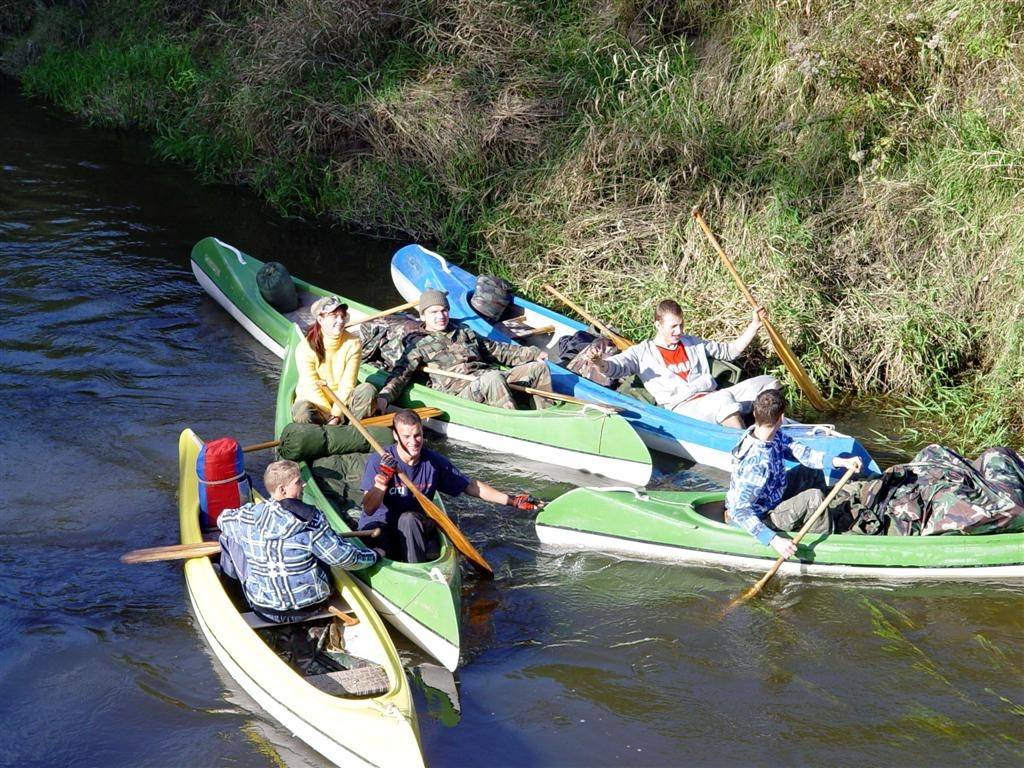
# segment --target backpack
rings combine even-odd
[[[864,533],[888,533],[892,535],[933,535],[954,532],[969,534],[1018,531],[1024,529],[1024,464],[1019,455],[1009,449],[998,447],[988,449],[973,462],[942,446],[930,445],[918,453],[912,462],[891,467],[879,478],[866,482],[855,496],[854,504],[861,512],[856,526]]]
[[[501,278],[489,275],[481,275],[477,277],[475,289],[469,300],[470,305],[483,317],[493,323],[498,321],[512,302],[513,298],[512,289],[508,282]]]
[[[287,270],[283,265],[277,262],[266,262],[256,274],[256,282],[262,297],[273,307],[282,313],[292,312],[298,307],[299,302],[294,283]]]
[[[251,496],[251,482],[244,468],[244,454],[237,440],[228,437],[224,437],[205,443],[201,449],[196,461],[196,471],[199,485],[200,523],[205,530],[217,527],[217,520],[222,510],[239,508],[249,501]]]

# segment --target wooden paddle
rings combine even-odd
[[[834,486],[831,491],[825,498],[792,540],[795,545],[799,544],[810,528],[827,509],[829,504],[849,479],[861,469],[861,464],[858,458],[856,466],[848,468],[846,472]],[[755,584],[740,596],[732,601],[722,612],[723,617],[736,607],[758,594],[777,572],[786,558],[780,556],[769,571]]]
[[[401,312],[412,308],[417,305],[418,301],[412,301],[401,305],[369,315],[353,321],[346,324],[344,328],[348,329],[369,321]]]
[[[544,325],[546,326],[529,327],[510,333],[517,339],[523,339],[538,335],[545,335],[554,333],[557,328],[553,325]]]
[[[221,550],[218,541],[206,541],[190,544],[178,544],[138,549],[127,552],[120,557],[121,563],[132,564],[174,560],[179,560],[218,554]],[[355,531],[335,532],[339,537],[348,538],[375,538],[380,534],[377,528],[364,531]]]
[[[362,420],[363,426],[376,426],[391,427],[393,423],[394,413],[388,413],[380,415],[369,417]],[[281,444],[281,440],[272,440],[243,447],[242,450],[247,453],[276,447]],[[423,419],[440,416],[444,413],[441,409],[434,407],[419,407],[412,409]]]
[[[398,470],[397,475],[403,484],[408,488],[427,515],[436,522],[457,548],[477,569],[481,573],[493,579],[493,569],[459,529],[440,508],[424,495],[412,482],[404,472]],[[384,450],[359,420],[355,418],[349,409],[326,384],[320,383],[320,387],[329,400],[340,408],[351,424],[357,427],[362,435],[379,455],[383,455]]]
[[[578,314],[599,330],[602,334],[612,341],[620,351],[624,351],[635,344],[631,341],[613,332],[599,321],[573,302],[568,298],[550,285],[544,284],[543,288],[572,309]]]
[[[768,319],[761,319],[777,353],[813,407],[821,411],[829,411],[829,405],[790,348]],[[748,302],[756,309],[761,306],[749,291],[732,262],[721,247],[717,239],[708,226],[698,208],[694,207],[692,211],[693,216],[720,257]]]
[[[619,413],[622,409],[616,406],[582,399],[548,390],[539,389],[523,385],[507,383],[511,389],[539,397],[581,405],[588,406],[612,413]],[[432,366],[424,366],[420,370],[425,373],[468,381],[474,381],[478,378],[472,375],[448,371]]]

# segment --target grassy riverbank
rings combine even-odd
[[[929,423],[931,437],[964,450],[1024,438],[1024,1],[900,0],[870,2],[663,0],[496,2],[492,0],[209,0],[205,3],[113,1],[5,10],[4,65],[29,91],[101,125],[137,125],[151,132],[160,154],[196,168],[202,177],[248,184],[283,211],[437,243],[446,254],[508,276],[536,299],[542,282],[555,283],[633,337],[647,333],[653,298],[672,295],[683,303],[691,331],[717,338],[736,334],[750,316],[731,281],[689,216],[699,204],[752,289],[827,394],[891,394],[904,399],[908,421]],[[747,362],[748,371],[777,365],[761,345]]]

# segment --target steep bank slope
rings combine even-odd
[[[6,10],[4,64],[28,89],[100,124],[139,125],[153,132],[159,152],[197,168],[205,178],[246,182],[287,212],[330,217],[348,225],[428,240],[534,290],[545,280],[562,286],[633,336],[647,331],[652,298],[673,294],[684,304],[691,330],[714,337],[733,335],[749,317],[740,298],[688,215],[699,203],[776,323],[826,391],[894,394],[914,397],[919,417],[947,424],[935,437],[963,449],[991,442],[1022,443],[1024,416],[1024,2],[929,0],[883,2],[656,0],[641,1],[337,0],[171,3],[114,1]]]

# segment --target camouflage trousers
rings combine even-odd
[[[356,386],[347,405],[357,419],[363,419],[372,414],[377,396],[377,388],[367,382]],[[291,412],[292,419],[294,423],[324,425],[331,419],[331,412],[308,400],[299,400],[294,403]]]
[[[515,409],[516,405],[509,384],[518,384],[540,389],[551,390],[552,384],[550,371],[545,361],[534,361],[516,366],[506,371],[491,369],[484,371],[472,382],[468,382],[458,395],[473,401],[507,409]],[[539,410],[550,406],[553,401],[533,395],[534,407]]]

